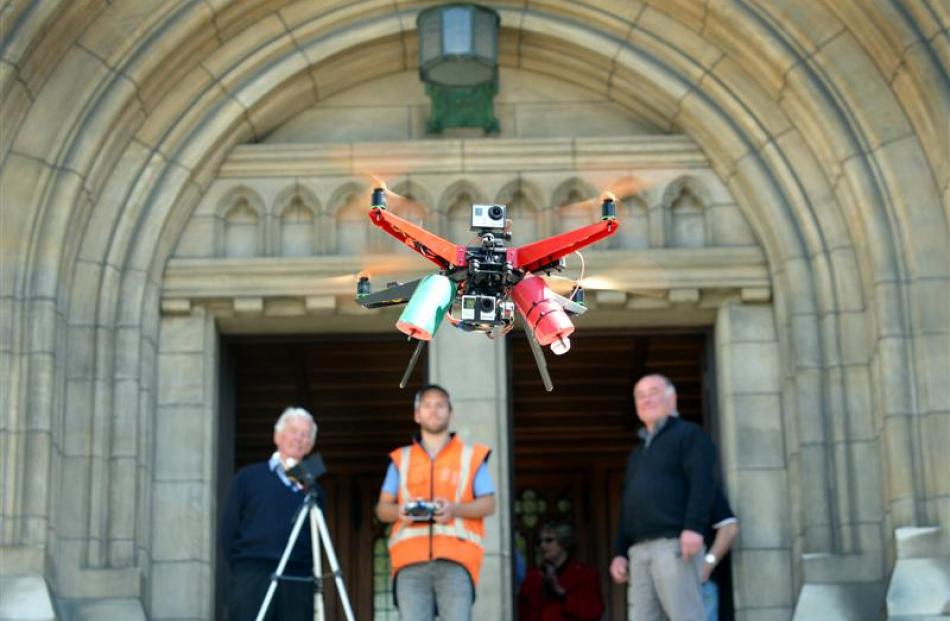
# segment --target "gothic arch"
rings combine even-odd
[[[366,215],[368,211],[368,200],[360,200],[369,196],[367,189],[356,182],[347,182],[334,191],[327,204],[327,210],[332,220],[333,226],[329,227],[328,246],[332,252],[343,254],[360,254],[369,250],[370,245],[368,237],[369,221]]]
[[[600,209],[596,199],[599,193],[590,183],[578,177],[573,177],[561,183],[552,194],[550,209],[554,220],[553,230],[557,232],[563,232],[581,227],[596,221],[599,216]],[[609,242],[600,242],[591,249],[603,249]]]
[[[683,176],[672,181],[663,192],[660,214],[663,220],[663,237],[667,246],[674,247],[704,247],[710,243],[711,236],[706,207],[711,203],[708,190],[702,182],[693,176]]]
[[[577,200],[584,200],[596,198],[599,194],[599,190],[587,181],[579,177],[575,176],[564,181],[556,188],[551,197],[550,206],[553,209],[557,209],[567,203],[571,203]]]
[[[402,205],[395,205],[391,207],[394,213],[410,220],[417,224],[424,224],[428,228],[438,230],[438,222],[436,216],[440,213],[435,208],[431,194],[418,182],[410,180],[398,183],[393,189],[395,193],[409,199],[409,203]]]
[[[3,88],[2,180],[8,248],[4,255],[2,360],[12,389],[0,391],[0,409],[11,413],[4,451],[13,465],[3,496],[2,542],[43,551],[45,545],[70,552],[54,559],[56,586],[65,597],[100,597],[106,584],[122,584],[128,597],[143,597],[141,576],[153,581],[157,572],[138,565],[153,547],[146,528],[154,465],[148,452],[127,455],[113,439],[131,431],[149,435],[156,425],[159,312],[163,269],[186,221],[232,146],[256,140],[289,116],[331,94],[392,71],[411,69],[416,41],[411,19],[387,6],[357,2],[353,11],[327,16],[319,2],[280,10],[255,0],[235,4],[171,3],[143,16],[129,1],[102,6],[61,1],[12,4],[5,38]],[[929,311],[948,287],[947,248],[945,110],[946,73],[935,50],[938,33],[931,7],[921,3],[869,11],[859,2],[812,2],[791,11],[762,0],[739,3],[579,4],[567,0],[520,7],[502,6],[502,69],[529,61],[533,69],[598,91],[662,127],[684,131],[701,145],[765,248],[774,281],[774,305],[783,357],[783,405],[788,408],[790,484],[797,495],[808,490],[810,511],[790,524],[800,548],[809,552],[858,553],[871,543],[859,507],[870,505],[840,434],[872,410],[866,447],[870,471],[886,470],[891,478],[878,522],[896,526],[940,522],[949,484],[941,479],[941,447],[929,444],[945,422],[946,315]],[[70,423],[89,438],[75,453],[60,454],[67,401]],[[41,467],[25,468],[24,446],[42,447],[49,456]],[[131,514],[109,513],[109,497],[140,498]],[[871,344],[866,352],[847,347],[856,337]],[[75,536],[62,537],[65,524],[77,524]],[[56,505],[50,487],[63,492]]]
[[[267,253],[268,221],[268,213],[264,202],[258,193],[251,188],[241,185],[227,192],[220,200],[215,211],[215,256],[263,256]]]
[[[512,233],[514,242],[518,244],[533,241],[546,235],[550,232],[549,220],[544,208],[545,203],[542,191],[535,183],[520,177],[505,184],[496,194],[496,202],[508,205],[508,216],[512,221]]]
[[[438,203],[438,211],[441,215],[443,225],[441,232],[446,238],[456,243],[467,243],[473,234],[469,231],[470,215],[469,208],[472,203],[486,203],[485,195],[479,186],[465,179],[461,179],[454,182],[443,191]]]
[[[273,219],[270,227],[271,233],[269,241],[273,254],[281,256],[306,256],[325,251],[322,247],[320,236],[320,224],[323,215],[320,203],[315,194],[305,186],[297,183],[281,191],[275,199],[272,213]]]
[[[622,223],[618,233],[608,240],[610,249],[634,249],[641,250],[651,247],[650,236],[650,210],[646,198],[639,195],[631,195],[627,196],[618,196],[619,203],[618,210],[618,218]]]

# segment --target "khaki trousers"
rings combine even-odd
[[[630,621],[705,621],[700,580],[704,552],[697,553],[686,563],[680,555],[680,544],[677,538],[651,540],[633,545],[628,549],[630,583],[628,595]]]

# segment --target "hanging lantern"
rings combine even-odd
[[[486,7],[468,4],[452,4],[433,7],[420,12],[417,21],[419,36],[419,71],[433,105],[428,130],[436,134],[448,127],[476,127],[488,132],[497,132],[499,128],[493,109],[493,98],[498,89],[498,31],[500,19],[496,12]]]

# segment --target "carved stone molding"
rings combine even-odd
[[[372,277],[378,287],[392,280],[407,281],[431,271],[425,262],[411,255],[378,255],[365,257],[252,258],[171,259],[166,270],[162,294],[162,314],[186,314],[199,304],[241,315],[273,315],[288,316],[329,312],[348,313],[358,274],[368,265],[385,265],[386,273]],[[642,299],[650,300],[652,308],[675,304],[697,304],[708,293],[720,298],[730,293],[746,302],[768,302],[771,297],[771,285],[764,254],[758,247],[718,248],[593,251],[585,255],[587,288],[596,294],[591,299],[593,305],[618,306],[634,309],[643,307]],[[569,264],[563,275],[577,277],[577,261]]]

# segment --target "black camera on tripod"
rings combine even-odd
[[[320,453],[314,453],[301,462],[297,462],[291,458],[288,461],[286,472],[289,478],[297,482],[305,491],[309,492],[315,488],[316,480],[326,473],[327,469]]]

